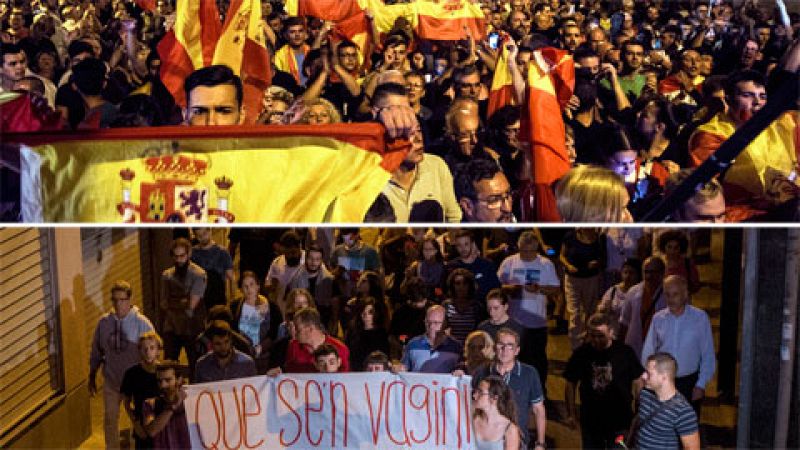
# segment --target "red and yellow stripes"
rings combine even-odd
[[[445,40],[459,40],[467,37],[465,30],[476,40],[481,40],[486,34],[486,24],[485,17],[479,3],[473,3],[468,0],[442,0],[438,1],[420,0],[415,3],[418,20],[417,33],[422,39]]]
[[[271,66],[263,32],[261,28],[261,5],[259,0],[233,0],[214,53],[213,64],[224,64],[231,68],[242,78],[244,90],[244,99],[247,123],[254,123],[262,108],[262,99],[264,91],[268,88],[271,80]]]
[[[487,116],[491,117],[494,112],[506,105],[516,105],[515,99],[512,74],[508,65],[509,52],[505,45],[501,45],[500,55],[497,61],[488,98],[488,102]]]
[[[574,65],[571,57],[566,51],[548,47],[535,52],[529,65],[528,78],[528,105],[527,109],[533,166],[533,181],[537,188],[535,212],[538,221],[557,221],[554,194],[550,187],[571,168],[565,144],[565,126],[562,116],[562,109],[571,96],[574,88]]]
[[[177,198],[184,189],[206,190],[205,207],[219,206],[218,180],[224,178],[233,183],[224,196],[226,209],[239,222],[361,222],[368,209],[405,156],[405,147],[386,150],[383,127],[378,124],[351,124],[346,127],[335,125],[320,126],[290,125],[279,127],[248,126],[195,128],[189,127],[164,127],[157,129],[122,129],[98,130],[85,133],[40,133],[14,137],[14,141],[27,143],[28,160],[39,160],[37,167],[26,167],[40,184],[26,187],[40,193],[44,219],[48,222],[119,222],[124,219],[117,207],[123,199],[128,210],[135,210],[139,221],[146,215],[150,194],[159,190],[168,197]],[[154,165],[148,161],[160,155],[192,162],[203,170],[186,170],[180,163],[173,166]],[[131,174],[125,182],[122,173]],[[173,151],[173,142],[178,144],[177,151]],[[166,149],[162,154],[153,149]]]

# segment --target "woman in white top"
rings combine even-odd
[[[515,423],[515,418],[517,417],[516,408],[510,389],[500,376],[490,375],[479,382],[477,388],[473,390],[473,427],[475,431],[477,450],[519,450],[521,441],[519,429]]]
[[[626,301],[626,295],[629,289],[641,281],[641,269],[642,265],[641,261],[635,258],[628,258],[623,264],[621,268],[621,282],[610,287],[604,294],[597,308],[597,312],[605,314],[609,316],[612,330],[616,333],[619,329],[619,320],[622,309]]]

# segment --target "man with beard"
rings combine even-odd
[[[164,342],[164,351],[166,359],[178,360],[182,348],[185,350],[191,369],[198,357],[194,349],[194,338],[203,330],[205,311],[205,307],[201,300],[206,290],[207,280],[206,272],[198,265],[190,261],[192,248],[191,244],[186,238],[178,238],[171,244],[171,253],[174,263],[173,267],[164,270],[161,277],[160,300],[161,315],[164,319],[161,332]]]
[[[780,206],[793,204],[800,195],[800,187],[797,183],[797,159],[795,138],[797,129],[797,119],[794,112],[787,112],[771,123],[769,127],[748,144],[726,171],[721,179],[727,208],[735,206],[748,212],[741,220],[773,212],[780,214]],[[701,125],[690,138],[689,145],[691,166],[698,166],[714,154],[721,144],[746,123],[755,114],[763,108],[767,101],[767,94],[764,77],[757,72],[746,70],[731,74],[727,80],[725,90],[728,109],[717,114],[709,121]],[[800,43],[788,51],[791,55],[782,75],[795,76],[800,63]]]
[[[644,371],[632,349],[620,341],[614,339],[608,316],[601,314],[595,314],[588,319],[586,341],[572,353],[568,361],[564,374],[565,381],[565,395],[567,410],[567,425],[574,430],[577,425],[575,393],[579,384],[581,401],[580,422],[583,448],[613,448],[616,436],[627,431],[634,413],[631,408],[634,392],[640,389],[638,380]]]
[[[455,173],[455,188],[456,196],[462,209],[465,222],[514,223],[515,219],[512,210],[512,197],[510,185],[507,179],[496,163],[485,159],[476,159],[460,167]]]
[[[253,376],[257,374],[255,362],[250,356],[233,348],[231,339],[232,331],[230,326],[226,321],[216,320],[210,325],[205,334],[211,338],[212,350],[197,361],[194,382],[199,383],[219,381]]]
[[[573,22],[568,22],[562,26],[560,30],[560,38],[561,48],[562,48],[572,53],[583,43],[585,39],[581,31],[580,27]]]
[[[181,373],[183,367],[176,361],[164,361],[156,366],[156,376],[160,392],[159,396],[145,401],[143,408],[143,421],[145,430],[153,442],[153,448],[162,449],[182,449],[191,448],[191,443],[189,435],[188,424],[184,403],[187,394],[183,387],[185,380]]]
[[[680,276],[672,275],[664,279],[664,294],[666,298],[667,308],[655,314],[642,351],[642,361],[646,362],[650,355],[661,352],[670,353],[678,363],[675,384],[678,390],[692,405],[698,415],[707,384],[715,373],[715,357],[714,340],[708,315],[705,311],[688,304],[689,300],[688,281]]]
[[[317,308],[325,325],[336,323],[335,313],[338,307],[338,298],[333,298],[333,287],[334,277],[323,263],[323,250],[318,244],[311,244],[306,251],[305,263],[296,277],[289,283],[288,290],[299,288],[305,289],[309,291],[314,299]]]
[[[194,234],[199,243],[193,249],[190,260],[205,270],[208,277],[208,284],[203,298],[207,310],[216,305],[227,305],[226,290],[226,282],[234,283],[233,265],[229,252],[212,240],[211,228],[206,227],[194,229]]]
[[[434,155],[425,155],[422,134],[418,123],[414,117],[410,137],[412,147],[399,167],[395,170],[383,191],[392,206],[397,222],[408,222],[411,211],[415,204],[428,200],[434,201],[441,206],[447,222],[460,222],[462,213],[455,198],[452,175],[442,159]],[[389,108],[405,108],[413,112],[410,107],[405,86],[394,83],[385,83],[377,87],[372,99],[372,111],[376,118],[380,116],[382,110]]]
[[[330,266],[334,268],[335,278],[339,278],[343,275],[346,282],[343,288],[343,293],[346,298],[356,294],[357,283],[363,272],[368,271],[378,272],[382,270],[381,260],[376,249],[362,241],[357,228],[342,228],[339,233],[343,243],[336,246],[331,255],[331,262]]]
[[[461,268],[468,270],[474,275],[477,286],[476,296],[481,302],[483,308],[485,309],[485,305],[484,301],[489,291],[501,287],[494,264],[486,258],[481,257],[479,244],[474,232],[469,229],[460,229],[455,234],[455,245],[458,255],[457,257],[447,262],[446,267],[449,273],[456,269]]]
[[[299,276],[305,259],[305,253],[301,247],[301,240],[298,234],[293,231],[287,231],[280,237],[279,244],[282,254],[274,259],[271,264],[265,280],[265,285],[269,296],[280,308],[284,317],[286,313],[285,296],[288,291],[287,287]]]

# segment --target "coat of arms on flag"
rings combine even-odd
[[[133,204],[132,197],[136,176],[136,172],[127,167],[119,172],[122,183],[122,200],[116,207],[124,222],[142,222],[205,223],[211,221],[218,223],[227,223],[235,221],[235,216],[227,210],[230,192],[234,181],[224,176],[214,179],[216,191],[216,207],[210,207],[211,194],[210,187],[198,184],[199,177],[205,174],[208,167],[208,162],[189,155],[178,154],[145,158],[144,163],[145,171],[152,180],[139,182],[139,204]]]

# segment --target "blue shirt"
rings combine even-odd
[[[642,362],[645,366],[648,356],[658,352],[665,352],[670,354],[678,361],[677,377],[687,376],[696,372],[700,372],[696,386],[705,389],[706,384],[711,380],[715,371],[715,353],[713,337],[710,322],[707,314],[703,310],[687,304],[684,311],[680,316],[673,315],[668,308],[657,312],[653,317],[650,329],[644,343],[642,354]]]
[[[689,403],[678,391],[674,397],[664,402],[660,401],[656,395],[651,391],[645,389],[641,391],[638,417],[643,422],[638,432],[637,446],[642,449],[680,449],[680,436],[688,436],[698,431],[697,415]]]
[[[455,368],[461,356],[462,350],[461,344],[450,336],[446,336],[444,340],[434,349],[425,334],[412,338],[405,347],[402,358],[402,363],[412,372],[435,373],[451,373]]]
[[[513,394],[513,398],[516,404],[518,416],[517,422],[521,431],[523,440],[527,444],[529,441],[528,425],[531,410],[531,406],[543,402],[544,398],[540,378],[536,369],[532,366],[516,361],[515,365],[509,372],[504,375],[498,375],[495,362],[483,366],[477,369],[473,375],[472,382],[473,388],[477,388],[481,380],[490,375],[494,375],[499,376],[504,379],[511,390]]]

